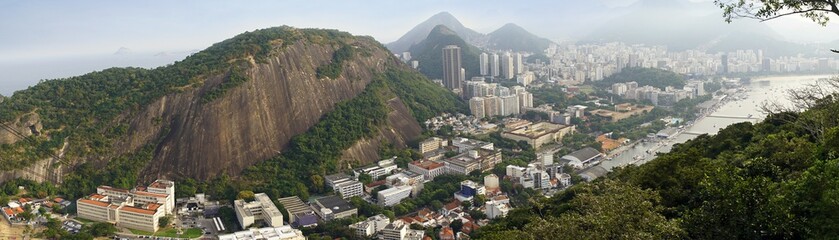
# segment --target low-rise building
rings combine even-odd
[[[312,226],[317,225],[317,217],[314,210],[310,206],[305,204],[300,198],[296,196],[277,199],[280,203],[287,212],[289,219],[288,221],[290,225],[297,227],[306,226]]]
[[[437,150],[448,145],[448,140],[437,137],[432,137],[420,142],[419,147],[420,153],[423,154]]]
[[[445,164],[430,160],[425,160],[423,161],[416,161],[412,162],[408,165],[408,169],[413,172],[423,175],[426,180],[432,180],[436,177],[446,172]]]
[[[589,165],[594,164],[600,161],[603,155],[603,154],[595,149],[590,147],[585,147],[587,148],[580,149],[562,157],[561,156],[561,161],[568,165],[578,168],[582,168]]]
[[[337,196],[332,195],[320,198],[314,200],[313,208],[314,208],[316,213],[323,219],[328,221],[328,220],[344,218],[352,216],[357,214],[358,210],[345,200]]]
[[[496,165],[502,161],[501,151],[491,150],[483,148],[472,149],[448,159],[444,160],[447,173],[466,175],[473,171],[480,170],[484,172],[492,169]]]
[[[487,201],[485,204],[485,213],[489,219],[493,219],[501,217],[505,217],[511,208],[508,203],[499,202],[493,201]]]
[[[367,220],[356,223],[349,225],[349,228],[354,229],[357,236],[364,237],[369,237],[374,235],[385,228],[389,224],[391,223],[390,219],[384,215],[380,214],[375,216],[369,217]]]
[[[395,220],[380,231],[378,235],[378,239],[383,240],[403,240],[409,230],[408,225],[404,221],[400,220]]]
[[[477,149],[494,150],[494,144],[490,142],[487,142],[471,139],[459,137],[452,138],[452,146],[456,147],[459,153],[463,153],[473,149]]]
[[[459,201],[463,202],[464,201],[471,201],[475,196],[480,195],[485,195],[486,191],[484,187],[479,184],[474,182],[470,180],[466,180],[461,182],[461,186],[459,191],[454,193],[454,197]]]
[[[262,193],[258,193],[254,195],[255,199],[254,201],[250,202],[240,199],[234,201],[234,208],[237,218],[242,228],[247,228],[252,225],[257,221],[265,222],[268,226],[275,227],[283,226],[283,215],[266,194]]]
[[[575,131],[575,126],[562,125],[546,122],[539,122],[541,123],[529,124],[513,129],[508,129],[501,134],[502,137],[516,141],[525,141],[535,149],[537,149],[543,145],[552,142],[558,142],[566,135]]]
[[[386,189],[378,192],[377,199],[379,204],[385,206],[391,206],[400,203],[404,199],[409,197],[414,187],[406,186],[398,186]]]
[[[117,226],[146,231],[154,232],[159,229],[159,219],[167,214],[172,214],[174,211],[174,182],[166,180],[157,180],[148,187],[140,187],[129,190],[115,188],[108,186],[99,186],[96,191],[98,192],[77,200],[77,213],[79,217],[96,221],[113,223]]]
[[[255,228],[229,234],[219,235],[218,240],[305,240],[306,238],[300,230],[294,229],[287,225],[286,226],[259,228]]]

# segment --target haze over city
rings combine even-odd
[[[179,60],[188,54],[239,33],[272,26],[287,25],[297,27],[334,28],[360,35],[369,35],[384,43],[392,42],[416,24],[439,12],[446,11],[457,17],[465,26],[482,33],[488,33],[508,22],[513,22],[540,36],[559,42],[570,42],[582,40],[611,20],[636,11],[659,8],[679,15],[716,16],[710,20],[722,22],[719,9],[709,0],[669,0],[521,1],[366,1],[362,3],[349,1],[257,1],[244,5],[223,1],[186,1],[114,2],[82,1],[76,2],[54,1],[37,2],[12,0],[0,2],[0,31],[4,36],[0,41],[0,70],[7,75],[0,80],[0,94],[7,95],[35,83],[39,80],[72,76],[112,66],[128,66],[153,67]],[[783,18],[765,23],[783,40],[801,43],[828,42],[839,39],[839,24],[832,22],[825,28],[801,18]],[[119,51],[123,56],[111,56]]]

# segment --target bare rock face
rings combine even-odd
[[[0,144],[11,144],[21,140],[23,138],[34,135],[40,135],[40,131],[42,131],[42,125],[38,114],[33,112],[22,115],[13,122],[8,123],[4,123],[4,127],[0,127]],[[5,128],[10,126],[11,130]]]
[[[391,110],[388,115],[386,125],[379,128],[378,133],[374,137],[362,139],[357,142],[351,147],[342,152],[341,163],[338,165],[346,169],[348,165],[355,166],[365,165],[373,162],[379,160],[378,150],[381,146],[382,142],[388,142],[399,148],[406,148],[409,141],[415,139],[421,135],[422,129],[418,122],[412,117],[409,110],[399,98],[393,98],[388,101],[388,106]]]
[[[292,137],[305,132],[325,114],[331,111],[336,103],[353,98],[364,90],[376,72],[384,71],[384,61],[389,58],[387,51],[377,51],[370,54],[358,54],[350,61],[345,61],[342,74],[336,79],[318,79],[315,73],[316,67],[329,63],[337,46],[314,44],[300,40],[277,52],[264,63],[255,63],[247,72],[249,80],[243,84],[226,92],[224,96],[208,103],[201,103],[202,94],[223,81],[224,75],[207,78],[203,87],[168,95],[151,104],[131,118],[128,136],[116,144],[115,152],[131,152],[162,137],[151,163],[147,165],[143,175],[150,178],[184,176],[205,179],[224,173],[234,176],[239,174],[244,168],[276,155],[286,147]],[[413,125],[408,136],[393,134],[393,139],[415,136],[419,126],[399,101],[400,108],[394,114],[404,114],[396,126]],[[351,44],[375,44],[371,41],[362,40]],[[405,119],[410,119],[411,123],[404,123]]]

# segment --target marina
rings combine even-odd
[[[618,167],[643,164],[655,158],[657,154],[669,152],[675,144],[682,143],[704,134],[715,134],[721,129],[733,124],[744,122],[756,123],[763,120],[765,114],[762,109],[763,104],[774,101],[787,107],[791,103],[786,97],[789,90],[803,88],[808,84],[813,83],[817,80],[825,80],[828,76],[793,76],[791,77],[771,77],[754,80],[752,84],[744,85],[739,88],[728,90],[727,95],[716,97],[712,105],[706,106],[707,108],[698,118],[679,127],[672,134],[653,134],[644,139],[637,139],[608,153],[606,157],[599,165],[608,170]]]

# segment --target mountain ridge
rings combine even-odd
[[[442,49],[449,45],[456,45],[461,48],[461,67],[465,69],[467,78],[479,75],[478,57],[481,51],[476,47],[470,44],[461,38],[455,32],[444,25],[438,25],[429,33],[427,38],[411,47],[410,51],[413,59],[419,61],[419,66],[418,70],[430,78],[435,79],[442,79]]]
[[[387,48],[394,53],[400,53],[408,51],[414,45],[419,43],[423,40],[427,38],[428,34],[438,25],[443,25],[455,32],[462,38],[471,44],[476,45],[482,45],[479,43],[485,41],[485,35],[476,31],[466,27],[450,13],[444,11],[434,15],[417,25],[407,32],[396,41],[386,44]]]
[[[31,141],[15,141],[4,145],[3,156],[13,156],[17,165],[5,165],[4,171],[15,173],[47,158],[62,144],[71,145],[60,165],[73,175],[74,166],[92,164],[94,169],[119,169],[125,161],[120,159],[135,159],[140,166],[119,174],[103,175],[96,178],[102,184],[129,186],[144,179],[130,180],[142,174],[142,178],[191,178],[206,180],[222,175],[237,176],[253,165],[273,157],[299,142],[295,137],[306,133],[341,106],[352,103],[374,83],[378,93],[392,96],[377,98],[386,113],[382,118],[369,120],[378,130],[367,128],[364,135],[402,147],[420,133],[417,119],[435,115],[442,111],[459,111],[463,104],[452,94],[423,78],[415,79],[420,85],[406,85],[398,79],[381,77],[386,73],[403,74],[413,71],[397,60],[379,43],[368,37],[359,37],[333,30],[301,29],[280,27],[247,32],[216,44],[172,65],[153,69],[115,68],[71,78],[47,81],[16,93],[0,104],[0,122],[9,122],[28,112],[37,113],[37,121],[21,125],[26,128],[40,124],[44,130]],[[334,172],[338,158],[300,164],[328,164],[313,168]],[[405,94],[412,91],[425,92],[436,99],[431,99]],[[16,155],[14,151],[40,149],[30,156]],[[337,70],[337,74],[319,74],[318,70],[326,67]],[[366,159],[351,159],[359,163],[377,160],[365,154]],[[361,146],[366,153],[378,145]],[[88,108],[76,108],[72,106],[89,103]],[[349,54],[339,54],[341,49],[348,49]],[[11,134],[0,130],[0,137]],[[388,132],[384,138],[377,137],[384,132]]]

